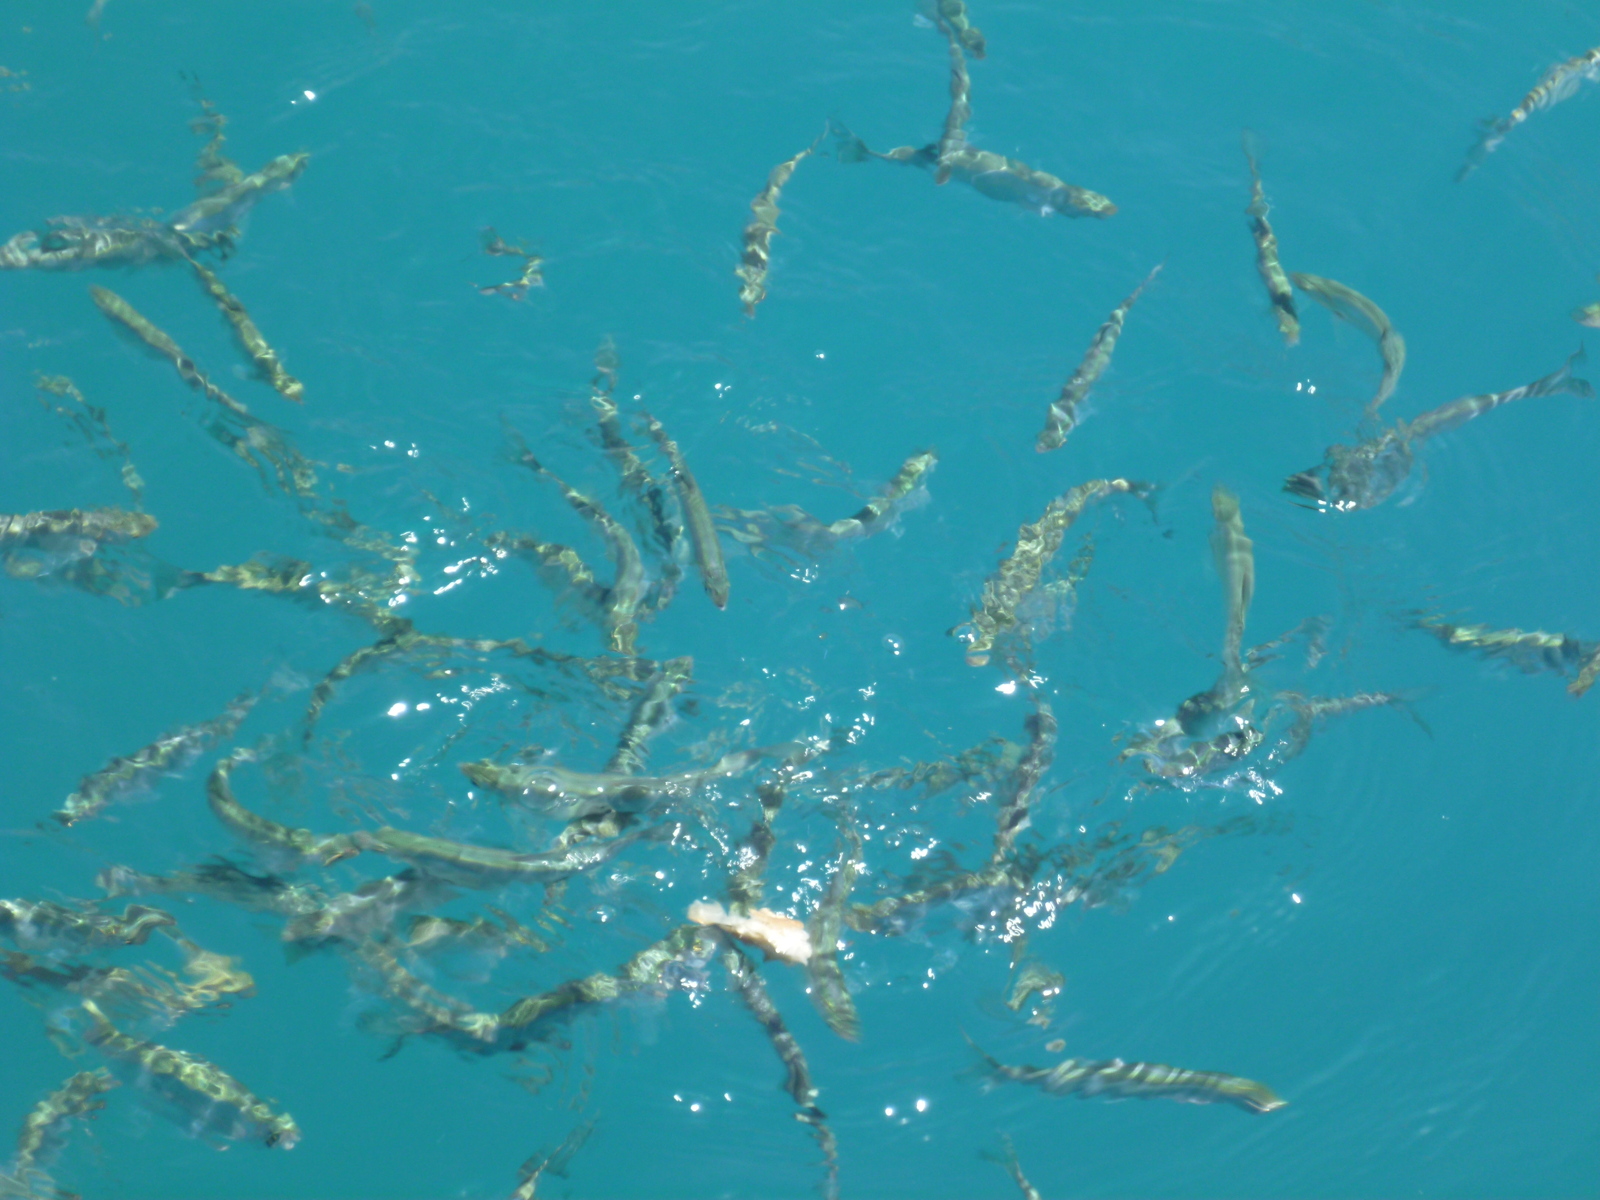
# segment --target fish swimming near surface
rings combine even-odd
[[[1591,400],[1595,396],[1591,383],[1572,374],[1573,366],[1586,358],[1581,347],[1559,370],[1523,386],[1506,391],[1459,398],[1352,446],[1339,444],[1326,449],[1324,463],[1288,477],[1283,490],[1312,501],[1319,510],[1346,512],[1375,507],[1391,496],[1409,474],[1414,461],[1414,448],[1426,439],[1455,428],[1495,408],[1519,399],[1567,393]]]
[[[1251,201],[1246,210],[1257,251],[1258,270],[1269,296],[1280,332],[1289,346],[1297,344],[1299,337],[1299,318],[1289,280],[1280,263],[1277,238],[1267,218],[1270,210],[1260,178],[1254,135],[1247,129],[1243,135],[1243,144],[1250,170],[1252,185]]]
[[[81,1003],[92,1024],[84,1036],[89,1044],[111,1059],[135,1072],[136,1082],[178,1109],[191,1136],[209,1135],[229,1140],[256,1139],[273,1148],[292,1149],[302,1134],[290,1114],[276,1113],[227,1072],[198,1056],[138,1039],[118,1030],[91,999]]]
[[[1404,341],[1381,309],[1366,297],[1338,281],[1303,273],[1291,273],[1290,277],[1295,287],[1305,292],[1335,315],[1360,329],[1376,342],[1384,366],[1378,389],[1364,409],[1364,420],[1375,420],[1379,409],[1394,391],[1405,363],[1406,350]]]
[[[1600,328],[1600,301],[1574,310],[1572,314],[1573,319],[1579,323],[1589,327]],[[1597,276],[1597,281],[1600,281],[1600,276]]]
[[[241,301],[227,289],[215,272],[191,257],[190,264],[208,295],[214,300],[234,331],[240,344],[254,364],[259,375],[286,399],[298,404],[303,402],[303,384],[285,370],[275,350],[268,344]]]
[[[174,729],[130,755],[116,757],[100,770],[86,777],[52,816],[63,825],[70,826],[98,814],[111,804],[148,787],[154,779],[181,770],[209,746],[231,737],[259,699],[258,694],[247,692],[235,698],[218,717]]]
[[[707,502],[680,449],[658,420],[646,413],[641,413],[650,433],[667,459],[671,477],[684,513],[690,541],[706,593],[718,609],[725,609],[729,598],[729,580],[717,531]]]
[[[1117,1058],[1102,1061],[1068,1058],[1049,1068],[1005,1065],[973,1044],[998,1080],[1028,1083],[1054,1095],[1125,1097],[1166,1097],[1190,1103],[1226,1102],[1254,1113],[1268,1113],[1284,1107],[1288,1103],[1263,1084],[1244,1078],[1215,1072],[1190,1070],[1152,1063],[1127,1062]]]
[[[770,242],[777,232],[777,220],[780,213],[777,202],[783,188],[788,183],[799,163],[814,152],[823,135],[819,136],[811,145],[772,169],[765,186],[751,202],[752,220],[744,229],[741,262],[734,272],[741,281],[739,297],[746,315],[753,317],[757,306],[767,295],[766,281],[770,266]]]
[[[1038,436],[1035,448],[1041,453],[1059,448],[1079,422],[1078,410],[1110,363],[1129,310],[1161,270],[1163,265],[1157,265],[1137,288],[1114,310],[1096,333],[1082,362],[1051,405],[1044,428]]]
[[[1456,175],[1456,182],[1461,182],[1477,168],[1501,143],[1508,134],[1536,111],[1554,106],[1575,94],[1582,82],[1600,80],[1600,46],[1552,67],[1506,118],[1484,120],[1480,140],[1469,152],[1466,160]]]

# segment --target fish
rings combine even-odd
[[[1089,503],[1115,494],[1131,494],[1147,500],[1155,491],[1150,484],[1119,478],[1094,480],[1073,487],[1051,502],[1037,522],[1021,525],[1013,551],[986,581],[978,606],[971,610],[970,621],[949,631],[966,642],[966,662],[974,667],[987,664],[997,640],[1017,626],[1017,607],[1039,586],[1044,570],[1059,549],[1065,534]]]
[[[33,1106],[27,1114],[18,1136],[16,1153],[9,1170],[10,1178],[25,1185],[18,1196],[60,1195],[44,1172],[54,1161],[64,1144],[72,1121],[78,1118],[88,1118],[105,1106],[104,1094],[120,1085],[105,1068],[77,1072]],[[0,1195],[11,1195],[4,1180],[0,1177]]]
[[[1291,273],[1290,278],[1295,287],[1305,292],[1335,315],[1359,328],[1377,343],[1384,370],[1377,391],[1364,410],[1364,420],[1375,420],[1380,407],[1394,391],[1405,363],[1406,351],[1404,341],[1381,309],[1368,298],[1336,281],[1304,273]]]
[[[546,1173],[565,1178],[571,1160],[588,1140],[594,1129],[598,1118],[592,1117],[574,1128],[553,1152],[535,1154],[524,1162],[519,1171],[519,1185],[508,1200],[536,1200],[539,1179]]]
[[[1497,407],[1519,399],[1566,393],[1593,400],[1595,394],[1591,383],[1572,374],[1573,366],[1586,358],[1581,346],[1560,369],[1528,384],[1503,392],[1463,397],[1425,413],[1409,422],[1401,420],[1393,427],[1355,445],[1337,445],[1327,448],[1323,464],[1289,476],[1283,490],[1313,502],[1320,511],[1348,512],[1375,507],[1391,496],[1409,474],[1414,460],[1414,446],[1428,438],[1457,427]]]
[[[611,649],[619,654],[634,655],[638,613],[644,590],[644,567],[636,544],[628,531],[596,502],[576,490],[541,463],[516,434],[514,460],[555,484],[574,511],[593,525],[606,542],[615,567],[614,581],[606,592],[605,611]]]
[[[89,402],[71,379],[65,376],[40,376],[34,381],[39,392],[72,400],[77,407],[69,407],[49,401],[41,394],[41,403],[75,426],[100,458],[120,458],[122,462],[120,472],[121,480],[132,498],[135,510],[142,510],[144,482],[132,461],[129,445],[114,436],[110,429],[106,410]]]
[[[837,548],[840,542],[867,537],[894,527],[901,513],[920,504],[928,496],[923,482],[938,463],[937,449],[930,449],[908,456],[891,480],[853,514],[826,524],[796,505],[779,505],[759,510],[744,510],[721,507],[714,514],[727,523],[731,535],[754,552],[773,545],[789,546],[810,557],[819,558]]]
[[[608,773],[635,775],[642,773],[645,763],[647,741],[674,719],[672,701],[692,681],[694,665],[692,657],[684,656],[664,661],[641,693],[619,738],[616,749],[604,769]]]
[[[109,805],[147,788],[154,778],[179,771],[212,744],[231,737],[259,699],[258,693],[245,692],[236,697],[219,716],[203,722],[176,728],[130,755],[117,757],[100,770],[85,777],[52,817],[65,827],[97,815]]]
[[[1237,496],[1219,483],[1213,490],[1212,505],[1215,524],[1211,544],[1218,574],[1223,581],[1227,619],[1221,655],[1224,667],[1222,678],[1211,691],[1185,701],[1178,711],[1178,721],[1184,732],[1193,736],[1208,715],[1233,708],[1250,693],[1242,657],[1242,640],[1255,585],[1253,542],[1245,533]]]
[[[1551,671],[1565,675],[1581,672],[1600,649],[1600,642],[1585,642],[1566,634],[1516,629],[1495,629],[1483,624],[1469,625],[1453,624],[1437,614],[1412,613],[1408,622],[1412,627],[1431,633],[1449,648],[1472,651],[1482,657],[1504,658],[1526,674]],[[1573,694],[1581,695],[1588,685]]]
[[[228,120],[201,91],[198,79],[192,79],[195,99],[201,110],[201,115],[191,120],[189,126],[192,133],[208,139],[197,154],[194,186],[202,196],[241,183],[245,174],[233,160],[223,153],[226,138],[225,131]]]
[[[59,217],[51,220],[46,231],[24,230],[0,245],[0,270],[77,270],[93,267],[135,267],[154,262],[174,261],[199,252],[216,248],[223,243],[214,234],[178,233],[160,222],[145,218],[95,218]]]
[[[266,341],[243,305],[225,286],[215,272],[192,257],[190,263],[207,294],[214,300],[233,329],[241,345],[254,364],[258,374],[286,399],[298,404],[303,403],[303,384],[285,370],[277,354]]]
[[[69,908],[51,901],[30,901],[4,898],[0,903],[0,934],[24,949],[63,949],[75,952],[144,944],[155,929],[177,925],[175,918],[165,910],[139,905],[128,905],[121,917],[89,910]]]
[[[758,970],[741,948],[730,941],[721,957],[734,988],[750,1013],[762,1027],[785,1069],[786,1077],[784,1088],[797,1106],[796,1119],[810,1127],[823,1153],[825,1173],[822,1192],[826,1200],[838,1200],[838,1172],[837,1143],[824,1113],[817,1105],[819,1091],[814,1083],[804,1054],[773,1001]]]
[[[1158,264],[1145,279],[1110,315],[1096,333],[1081,363],[1050,407],[1045,426],[1037,437],[1036,450],[1041,453],[1060,448],[1079,422],[1078,409],[1110,363],[1129,310],[1162,269],[1163,264]]]
[[[662,938],[635,954],[614,973],[599,972],[564,983],[546,992],[520,999],[507,1008],[499,1017],[500,1029],[510,1031],[526,1029],[553,1015],[581,1006],[605,1003],[634,992],[664,987],[669,968],[687,959],[704,957],[710,952],[708,944],[713,937],[701,926],[688,923],[675,928]]]
[[[281,938],[296,956],[321,946],[340,943],[355,947],[368,938],[388,933],[402,910],[430,904],[452,895],[448,888],[416,871],[407,869],[393,875],[367,881],[351,891],[321,898],[318,903],[307,911],[296,913],[283,926]]]
[[[1053,1067],[1012,1066],[1001,1063],[972,1043],[999,1080],[1032,1084],[1053,1095],[1107,1096],[1113,1098],[1163,1096],[1191,1103],[1227,1102],[1251,1112],[1266,1113],[1282,1108],[1288,1103],[1264,1084],[1228,1074],[1192,1070],[1151,1063],[1065,1058]]]
[[[1257,267],[1271,301],[1280,332],[1289,346],[1294,346],[1299,340],[1298,314],[1289,281],[1279,261],[1278,240],[1267,219],[1270,210],[1262,186],[1257,160],[1254,135],[1246,129],[1243,136],[1244,151],[1248,160],[1252,182],[1252,196],[1246,212],[1257,249]]]
[[[231,787],[230,776],[236,765],[257,760],[253,750],[239,749],[219,760],[208,779],[207,792],[209,807],[218,820],[238,837],[287,858],[296,864],[308,860],[328,865],[359,854],[365,846],[362,838],[350,834],[318,835],[307,829],[286,826],[263,817],[245,808],[236,798]]]
[[[116,508],[78,509],[15,514],[0,514],[0,548],[47,547],[54,542],[88,542],[94,545],[119,544],[149,536],[160,526],[156,518],[141,512],[129,512]]]
[[[860,1019],[838,959],[838,951],[844,911],[862,864],[862,840],[852,820],[841,820],[842,849],[837,867],[829,881],[828,889],[806,925],[812,951],[805,963],[813,1003],[831,1029],[846,1041],[860,1041],[861,1032]]]
[[[643,834],[637,833],[605,842],[587,842],[542,853],[524,854],[499,848],[438,838],[387,827],[357,834],[354,840],[362,849],[402,861],[431,878],[448,884],[475,889],[497,889],[517,882],[552,882],[588,870],[609,860]]]
[[[1074,218],[1083,217],[1108,218],[1118,211],[1117,206],[1105,196],[1070,183],[1018,160],[967,145],[933,160],[944,177],[967,183],[980,193],[992,199],[1016,204],[1045,216],[1059,214]]]
[[[545,287],[541,269],[544,260],[537,253],[531,252],[520,244],[507,243],[496,232],[493,227],[485,227],[481,232],[484,254],[492,256],[509,256],[523,259],[523,268],[517,280],[494,285],[474,285],[482,295],[501,294],[515,301],[524,300],[530,287]]]
[[[709,507],[676,442],[669,437],[661,423],[647,413],[642,413],[648,430],[667,459],[672,479],[685,515],[690,540],[705,591],[718,609],[725,609],[729,598],[729,581],[719,540]]]
[[[996,831],[990,866],[1002,865],[1013,852],[1017,836],[1028,827],[1031,817],[1031,808],[1038,785],[1053,763],[1058,731],[1058,724],[1052,708],[1038,687],[1029,685],[1027,691],[1034,710],[1024,722],[1029,736],[1028,748],[1012,775],[1010,793],[997,812]]]
[[[213,384],[171,338],[141,314],[119,295],[98,285],[90,285],[90,294],[95,304],[107,318],[121,325],[157,354],[171,361],[183,380],[235,415],[249,417],[247,407]]]
[[[285,1150],[294,1148],[302,1133],[289,1113],[276,1113],[226,1071],[195,1055],[138,1039],[118,1030],[92,1000],[83,1000],[81,1007],[92,1022],[85,1039],[105,1056],[137,1071],[137,1083],[173,1104],[188,1117],[187,1128],[191,1135],[211,1134],[228,1140],[251,1139]]]
[[[981,31],[971,23],[964,0],[935,0],[933,6],[935,18],[944,24],[965,49],[976,59],[983,59],[986,55],[986,41]]]
[[[595,358],[596,375],[591,379],[590,402],[595,412],[599,444],[617,471],[624,491],[630,493],[645,508],[644,535],[667,560],[662,567],[664,580],[669,575],[673,586],[682,572],[673,556],[683,533],[682,524],[671,516],[662,482],[648,469],[624,434],[614,393],[620,364],[614,342],[608,336],[597,350]]]
[[[1600,301],[1586,306],[1574,309],[1572,313],[1572,319],[1583,325],[1600,329]],[[1597,276],[1597,281],[1600,281],[1600,276]]]
[[[1008,1172],[1017,1186],[1024,1200],[1043,1200],[1042,1195],[1031,1183],[1023,1171],[1010,1136],[1003,1136],[1004,1156],[992,1161],[998,1161]],[[984,1157],[992,1157],[986,1152]]]
[[[1065,977],[1038,960],[1031,959],[1020,964],[1004,1004],[1014,1012],[1019,1012],[1035,994],[1046,1004],[1060,994],[1065,984]]]
[[[783,187],[788,183],[799,163],[814,152],[821,139],[821,134],[811,145],[772,169],[765,186],[750,203],[753,218],[743,231],[743,249],[739,266],[734,271],[741,282],[739,297],[747,317],[754,317],[757,305],[768,295],[766,282],[770,265],[770,242],[777,231],[777,219],[780,213],[777,203]]]
[[[953,162],[953,157],[967,146],[966,125],[972,114],[970,102],[971,86],[962,44],[958,34],[952,25],[942,20],[938,24],[948,38],[950,67],[950,106],[936,151],[936,165],[935,184],[941,185],[949,181],[951,170],[946,164]]]
[[[1600,676],[1600,643],[1597,643],[1589,655],[1582,664],[1576,677],[1568,686],[1569,693],[1575,697],[1581,697],[1589,690]]]
[[[459,1037],[471,1048],[480,1049],[497,1042],[500,1022],[498,1014],[478,1011],[466,1002],[443,993],[422,980],[401,961],[395,947],[384,936],[371,936],[361,941],[354,949],[355,957],[375,972],[381,981],[385,995],[415,1015],[421,1024],[407,1032],[431,1033]]]
[[[177,234],[212,233],[237,224],[253,205],[265,196],[289,187],[302,174],[309,162],[310,153],[300,152],[276,157],[258,171],[225,183],[210,194],[198,199],[174,215],[168,226]]]
[[[498,764],[486,759],[460,764],[461,771],[476,784],[500,793],[515,803],[549,817],[570,820],[612,812],[631,814],[646,812],[672,799],[690,799],[710,783],[745,773],[764,758],[790,751],[793,743],[782,747],[748,749],[728,753],[709,767],[658,777],[606,772],[589,773],[543,764]]]
[[[111,898],[133,895],[166,894],[192,894],[206,896],[249,911],[272,913],[294,918],[317,912],[326,901],[320,890],[308,885],[291,883],[280,876],[251,874],[225,858],[216,858],[187,871],[181,871],[163,876],[145,874],[126,866],[114,865],[103,869],[96,875],[96,884]]]
[[[1465,162],[1456,175],[1456,182],[1462,182],[1497,148],[1508,134],[1536,111],[1553,106],[1571,97],[1583,81],[1600,81],[1600,46],[1550,68],[1537,84],[1505,118],[1484,120],[1479,142],[1469,151]]]
[[[1291,760],[1303,752],[1318,724],[1328,718],[1379,707],[1391,707],[1406,710],[1424,731],[1431,733],[1426,723],[1410,709],[1410,697],[1401,693],[1379,692],[1364,692],[1338,697],[1305,696],[1295,692],[1280,692],[1274,698],[1275,708],[1294,714],[1293,724],[1280,738],[1268,756],[1269,766],[1275,767]]]

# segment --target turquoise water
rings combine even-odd
[[[641,655],[693,657],[693,679],[648,751],[651,772],[689,771],[730,750],[833,737],[776,817],[765,904],[806,920],[840,860],[842,813],[866,838],[853,901],[868,905],[987,858],[1010,771],[928,795],[873,775],[1026,733],[1031,703],[1001,661],[975,669],[948,630],[964,622],[1022,525],[1071,485],[1116,475],[1161,484],[1155,497],[1091,506],[1061,546],[1057,579],[1092,533],[1095,558],[1069,604],[1029,603],[1013,644],[1060,727],[1020,848],[1103,846],[1039,868],[1027,897],[988,887],[842,937],[861,1040],[836,1037],[807,998],[806,972],[776,960],[759,971],[810,1066],[846,1196],[1007,1196],[1003,1136],[1044,1197],[1565,1197],[1600,1193],[1600,935],[1600,700],[1407,627],[1408,611],[1600,641],[1600,543],[1593,494],[1600,408],[1573,394],[1521,401],[1420,446],[1410,479],[1382,506],[1343,515],[1297,507],[1282,481],[1353,435],[1380,368],[1369,337],[1301,296],[1301,343],[1285,347],[1254,264],[1241,129],[1252,128],[1285,268],[1337,278],[1380,304],[1409,348],[1387,421],[1548,375],[1583,341],[1568,312],[1600,298],[1600,88],[1531,115],[1464,183],[1451,182],[1485,115],[1505,116],[1548,67],[1600,43],[1600,19],[1570,4],[974,4],[989,54],[971,63],[972,141],[1114,199],[1107,221],[1045,217],[904,165],[840,162],[827,138],[784,187],[766,299],[750,320],[738,304],[740,235],[766,174],[838,121],[878,150],[937,139],[950,98],[945,39],[906,2],[838,9],[750,4],[445,11],[399,3],[188,6],[109,0],[93,28],[56,4],[12,3],[0,19],[5,171],[0,237],[67,216],[173,213],[191,202],[197,89],[228,118],[226,152],[245,169],[308,150],[304,175],[248,212],[234,254],[210,262],[306,390],[297,408],[252,376],[228,328],[182,263],[0,276],[1,512],[132,505],[117,468],[36,398],[36,376],[68,376],[128,445],[158,530],[105,560],[155,577],[136,605],[74,586],[60,552],[42,578],[3,578],[4,897],[89,902],[108,865],[175,873],[215,858],[337,894],[403,867],[380,853],[299,865],[236,836],[207,810],[207,776],[233,746],[260,753],[232,773],[239,800],[276,821],[326,834],[387,827],[533,852],[562,830],[470,785],[459,764],[542,746],[550,763],[599,771],[628,716],[630,696],[501,652],[385,658],[340,684],[305,742],[312,687],[379,633],[357,613],[219,585],[168,589],[177,572],[290,556],[334,581],[389,561],[332,536],[203,430],[209,401],[95,310],[87,285],[111,288],[169,334],[219,386],[283,432],[358,521],[416,549],[416,582],[391,599],[418,630],[603,658],[604,636],[523,561],[481,561],[495,529],[571,544],[608,581],[607,547],[549,484],[508,460],[509,424],[571,485],[634,518],[590,432],[595,347],[614,339],[625,431],[655,470],[661,460],[633,417],[647,408],[674,436],[712,506],[800,505],[826,523],[860,508],[914,451],[937,446],[938,466],[888,529],[820,556],[753,554],[725,533],[731,600],[717,612],[689,563],[676,598],[639,633]],[[540,1196],[811,1196],[828,1174],[771,1046],[714,957],[683,962],[655,986],[530,1027],[524,1049],[446,1037],[386,991],[354,942],[286,955],[283,917],[198,895],[110,900],[164,907],[194,943],[239,960],[255,988],[179,1017],[127,1004],[119,1028],[215,1063],[300,1126],[293,1151],[192,1137],[131,1070],[48,1170],[56,1186],[90,1197],[505,1197],[524,1162],[593,1120],[592,1134]],[[681,923],[692,900],[722,899],[772,763],[669,802],[610,860],[548,897],[539,885],[462,889],[395,912],[390,945],[414,914],[549,916],[549,946],[402,952],[419,978],[482,1013],[619,964]],[[1321,659],[1299,638],[1251,676],[1261,695],[1391,693],[1406,702],[1325,721],[1298,757],[1170,785],[1118,757],[1127,739],[1217,680],[1226,610],[1210,544],[1214,485],[1237,492],[1256,573],[1245,646],[1325,616]],[[1124,1058],[1258,1079],[1289,1103],[1278,1111],[1063,1095],[989,1079],[963,1033],[1007,1064]],[[107,1061],[83,1040],[82,993],[24,978],[3,988],[3,1130],[72,1073]],[[48,819],[84,775],[266,688],[233,737],[69,830]],[[1044,414],[1111,310],[1161,261],[1065,449],[1034,452]],[[183,963],[160,930],[144,945],[88,952],[4,943],[58,969]],[[516,278],[518,260],[481,253],[483,226],[542,254],[544,284],[519,301],[474,289]],[[1017,957],[1066,977],[1048,1006],[1005,1007]]]

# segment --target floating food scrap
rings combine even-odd
[[[1161,270],[1163,265],[1157,265],[1140,285],[1114,310],[1096,333],[1084,358],[1049,409],[1045,426],[1038,436],[1036,450],[1046,452],[1059,448],[1079,422],[1078,410],[1110,363],[1129,310]]]
[[[1484,120],[1480,140],[1470,151],[1455,180],[1459,183],[1475,170],[1500,144],[1510,131],[1526,120],[1533,112],[1556,105],[1574,95],[1582,82],[1600,80],[1600,46],[1550,68],[1539,82],[1506,118]]]
[[[751,201],[753,220],[744,230],[742,259],[734,273],[742,282],[739,296],[747,316],[754,316],[756,307],[767,295],[766,280],[770,264],[770,243],[777,230],[777,218],[781,214],[776,201],[801,161],[812,154],[821,139],[820,135],[811,145],[771,170],[765,188]]]
[[[1406,351],[1404,340],[1380,308],[1366,297],[1337,281],[1303,273],[1294,273],[1290,276],[1295,287],[1305,292],[1335,315],[1359,328],[1377,343],[1383,366],[1383,372],[1377,392],[1364,410],[1364,419],[1375,420],[1380,407],[1393,392],[1405,363]]]
[[[745,914],[728,912],[717,902],[697,901],[688,906],[688,919],[696,924],[714,927],[764,951],[769,956],[790,963],[804,965],[812,958],[813,948],[806,924],[766,909],[756,908]]]
[[[1254,135],[1246,129],[1243,136],[1244,149],[1250,169],[1252,184],[1252,198],[1246,210],[1257,249],[1258,271],[1266,287],[1281,334],[1289,346],[1297,344],[1299,337],[1298,315],[1289,281],[1279,261],[1277,238],[1267,219],[1270,208],[1265,198],[1258,167]]]
[[[1402,420],[1392,428],[1354,446],[1338,445],[1327,448],[1323,464],[1288,477],[1283,490],[1313,501],[1320,510],[1345,512],[1374,507],[1388,498],[1408,475],[1414,460],[1414,447],[1426,439],[1455,428],[1499,406],[1519,399],[1565,393],[1592,399],[1595,393],[1589,382],[1572,374],[1573,365],[1586,358],[1581,347],[1558,371],[1521,387],[1502,392],[1465,397],[1429,411],[1409,422]]]

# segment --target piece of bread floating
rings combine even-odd
[[[760,908],[752,909],[747,916],[729,912],[718,902],[696,901],[690,905],[687,913],[689,920],[697,924],[715,927],[748,944],[758,947],[770,957],[796,964],[805,964],[812,955],[812,946],[806,926],[800,921]]]

